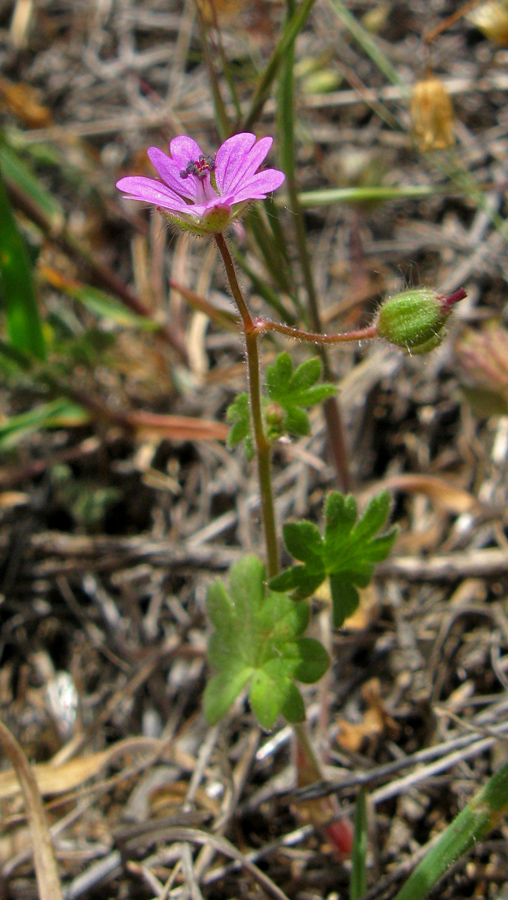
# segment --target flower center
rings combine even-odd
[[[183,180],[190,175],[194,175],[201,181],[203,181],[207,175],[215,170],[215,160],[212,156],[201,154],[198,160],[194,161],[189,161],[186,168],[180,171],[180,176]]]

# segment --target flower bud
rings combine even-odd
[[[469,328],[465,329],[456,342],[455,349],[459,379],[465,395],[476,414],[483,417],[508,414],[508,332],[499,321],[491,320],[480,331]]]
[[[487,0],[468,13],[467,18],[472,25],[477,28],[489,39],[498,45],[504,47],[508,46],[508,4],[502,0]]]
[[[286,417],[284,409],[274,401],[266,406],[265,411],[265,418],[267,429],[267,436],[270,442],[278,440],[285,432],[285,425]]]
[[[421,287],[407,290],[389,299],[380,309],[377,324],[377,332],[379,336],[400,347],[417,354],[429,352],[440,344],[444,335],[443,331],[445,323],[450,314],[453,304],[467,295],[460,289],[448,297],[443,297],[430,288]]]
[[[453,120],[453,107],[449,96],[443,84],[438,78],[431,74],[415,85],[411,102],[410,109],[412,120],[412,131],[414,141],[419,150],[424,151],[439,149],[445,149],[454,145]]]

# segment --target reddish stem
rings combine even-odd
[[[261,319],[257,319],[255,323],[255,327],[258,334],[273,331],[295,339],[317,344],[334,344],[374,339],[377,335],[377,324],[373,324],[363,329],[339,334],[324,334],[317,332],[308,332],[289,326]]]

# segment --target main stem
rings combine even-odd
[[[214,237],[219,251],[222,257],[231,291],[239,311],[245,336],[250,402],[254,436],[257,454],[258,471],[267,559],[268,578],[274,577],[279,572],[279,560],[271,472],[271,448],[265,432],[263,420],[258,342],[259,334],[242,294],[231,255],[225,239],[222,233],[216,233]]]

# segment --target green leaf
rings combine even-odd
[[[213,677],[208,684],[205,690],[203,698],[203,706],[206,719],[211,724],[216,724],[225,714],[241,691],[245,686],[251,674],[247,668],[241,668],[236,674],[232,671],[223,672]]]
[[[388,491],[385,490],[371,500],[362,518],[356,527],[356,537],[364,539],[371,539],[383,526],[389,514],[390,508],[390,496]]]
[[[301,561],[311,562],[319,560],[322,556],[323,542],[320,532],[315,524],[306,520],[295,523],[288,523],[283,528],[283,532],[284,542],[289,553],[297,559]]]
[[[344,622],[357,608],[359,600],[358,588],[367,587],[373,575],[374,564],[387,558],[398,531],[394,528],[381,535],[377,534],[384,526],[389,514],[390,500],[388,492],[384,491],[370,502],[364,514],[357,523],[357,503],[351,495],[345,496],[337,492],[331,492],[325,503],[325,528],[323,538],[315,525],[310,522],[288,523],[283,530],[284,541],[289,552],[304,565],[294,565],[271,580],[270,587],[274,590],[292,591],[292,595],[296,600],[308,597],[317,590],[327,576],[329,576],[333,607],[333,627],[341,627]]]
[[[332,601],[332,607],[333,611],[332,618],[334,628],[340,628],[346,619],[354,613],[358,606],[359,602],[359,594],[357,588],[349,581],[337,575],[330,575],[330,586]]]
[[[249,686],[249,698],[252,709],[262,727],[271,730],[281,712],[290,721],[301,721],[303,717],[303,702],[294,681],[313,683],[323,675],[330,663],[327,653],[318,641],[301,637],[308,624],[309,610],[307,601],[295,601],[288,594],[266,589],[264,565],[256,556],[246,556],[231,568],[228,591],[221,581],[213,584],[208,591],[207,606],[215,630],[210,637],[208,652],[210,666],[215,673],[205,692],[204,707],[207,720],[213,724],[224,714],[244,687]]]
[[[367,890],[367,843],[368,831],[366,795],[365,788],[361,787],[358,794],[356,805],[351,866],[350,891],[350,900],[361,900]]]
[[[157,321],[138,315],[130,310],[121,302],[102,291],[84,284],[67,280],[62,278],[60,287],[64,293],[82,304],[91,312],[98,317],[108,319],[119,326],[127,328],[131,327],[143,331],[156,331],[161,328]]]
[[[250,416],[249,399],[247,393],[243,393],[238,395],[228,408],[226,414],[226,419],[232,426],[228,435],[227,441],[228,447],[234,447],[244,441],[244,448],[245,454],[248,460],[252,459],[254,455],[254,448]]]
[[[0,170],[0,284],[7,322],[7,329],[10,341],[15,348],[41,359],[45,358],[45,344],[32,275],[32,268],[25,243],[18,229]]]
[[[207,597],[207,610],[211,620],[215,627],[222,626],[223,630],[229,623],[232,627],[236,621],[234,605],[227,592],[222,582],[218,581],[209,587]]]
[[[310,435],[311,431],[310,422],[307,413],[302,409],[295,406],[285,408],[286,410],[285,429],[287,433],[302,437]]]
[[[285,694],[281,709],[282,714],[287,721],[294,724],[305,720],[305,710],[302,696],[294,682],[290,681]]]
[[[300,365],[295,372],[290,381],[292,391],[298,395],[306,391],[315,384],[321,376],[322,366],[319,358],[315,357],[309,359]]]
[[[26,412],[4,419],[0,424],[0,450],[7,450],[17,445],[25,436],[42,428],[49,428],[79,426],[85,424],[89,419],[88,413],[81,407],[66,399],[58,399],[38,406]]]
[[[282,591],[291,591],[294,599],[299,600],[311,596],[320,586],[326,578],[326,570],[322,564],[313,572],[309,566],[295,566],[287,570],[274,578],[270,582],[270,586],[273,590]]]
[[[303,637],[294,643],[296,667],[294,671],[294,677],[298,680],[304,683],[315,683],[323,676],[329,665],[329,660],[327,652],[320,642],[312,638]]]
[[[356,521],[357,517],[357,506],[355,498],[351,495],[344,496],[338,492],[331,492],[328,496],[325,503],[325,536],[326,540],[331,541],[333,536],[338,539],[348,534]]]
[[[261,726],[267,730],[271,730],[274,726],[282,707],[284,698],[284,686],[280,678],[277,682],[266,672],[261,669],[257,669],[252,678],[249,694],[249,698],[252,709]]]
[[[330,384],[315,385],[321,376],[322,368],[321,361],[317,358],[312,358],[304,362],[293,372],[293,364],[289,353],[281,353],[276,359],[272,366],[268,366],[266,379],[268,396],[271,402],[276,404],[285,411],[285,431],[291,434],[302,436],[310,434],[310,425],[308,417],[303,408],[315,405],[336,393],[335,387]]]

